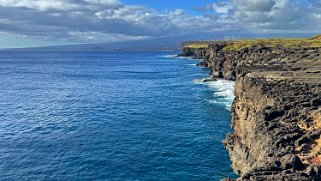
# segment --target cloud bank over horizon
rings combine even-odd
[[[118,0],[57,0],[53,1],[49,0],[0,0],[0,33],[29,38],[51,41],[62,41],[71,43],[108,42],[148,39],[169,36],[176,36],[209,32],[213,33],[218,32],[234,31],[240,33],[246,33],[250,32],[257,33],[318,33],[321,27],[321,1],[315,0],[222,0],[205,3],[201,1],[195,1],[194,6],[190,8],[182,7],[174,9],[159,9],[156,7],[151,7],[141,4],[134,5]],[[176,3],[183,3],[177,0]]]

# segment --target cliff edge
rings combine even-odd
[[[240,176],[237,180],[321,180],[321,41],[319,37],[309,39],[290,39],[227,41],[212,42],[204,46],[194,47],[190,45],[183,48],[182,55],[203,59],[199,65],[210,68],[212,77],[223,78],[236,81],[235,92],[236,97],[233,103],[231,125],[234,131],[226,136],[224,144],[230,155],[233,170]]]

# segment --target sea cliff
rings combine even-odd
[[[237,180],[321,180],[321,60],[321,46],[320,37],[315,37],[310,39],[270,40],[224,41],[211,42],[204,46],[184,46],[182,55],[202,59],[199,65],[210,68],[212,78],[223,78],[236,81],[235,92],[236,97],[233,103],[231,125],[234,131],[226,136],[224,144],[230,155],[233,170],[240,176]]]

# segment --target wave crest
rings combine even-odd
[[[203,82],[204,79],[200,79],[202,80],[196,80],[193,82],[200,84],[204,84],[208,86],[212,91],[213,89],[213,98],[209,100],[209,103],[215,104],[219,104],[224,105],[226,109],[230,110],[231,108],[232,103],[235,97],[234,92],[235,81],[231,81],[222,79],[214,80],[216,81]]]

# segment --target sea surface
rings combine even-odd
[[[0,54],[0,180],[110,180],[117,181],[174,180],[217,180],[227,177],[235,177],[230,167],[231,163],[227,152],[224,148],[222,141],[230,130],[230,113],[229,109],[233,99],[233,83],[223,80],[207,83],[201,83],[201,79],[209,75],[208,69],[194,66],[198,61],[171,56],[179,52],[12,52],[1,52]]]

